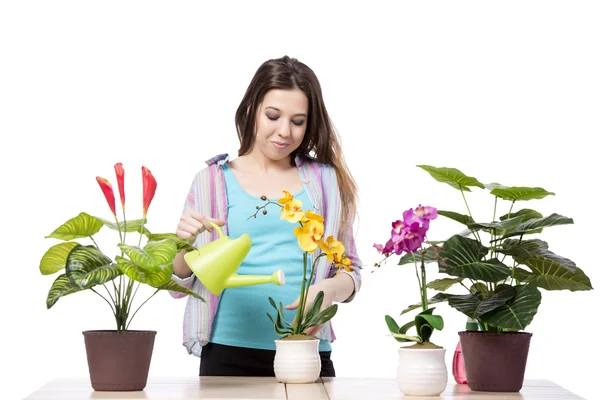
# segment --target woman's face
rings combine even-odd
[[[298,89],[285,90],[277,89],[271,89],[265,96],[257,111],[255,142],[253,151],[259,151],[267,158],[274,161],[279,161],[287,158],[295,150],[299,147],[303,140],[306,131],[308,114],[308,100],[304,93]]]

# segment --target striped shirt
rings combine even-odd
[[[317,213],[323,216],[325,226],[324,237],[331,235],[344,244],[347,256],[355,266],[362,266],[357,254],[353,231],[353,215],[347,225],[347,229],[340,233],[342,208],[336,173],[332,166],[316,162],[306,157],[297,156],[295,160],[299,171],[299,175]],[[220,296],[215,296],[192,274],[189,278],[182,279],[173,274],[172,279],[178,283],[198,293],[206,302],[175,292],[168,292],[175,298],[187,297],[183,323],[183,344],[189,353],[200,357],[202,346],[208,343],[211,335],[212,325],[218,307]],[[185,202],[184,211],[191,208],[206,216],[227,221],[227,198],[225,177],[220,166],[229,160],[228,154],[221,154],[205,162],[209,165],[196,174]],[[324,256],[317,261],[313,283],[335,276],[335,271]],[[197,236],[194,246],[199,247],[218,238],[218,233],[214,229],[212,233],[207,231]],[[336,338],[329,320],[316,335],[320,339],[333,342]],[[360,269],[355,268],[353,272],[343,272],[348,274],[354,279],[354,292],[345,302],[351,301],[359,290],[361,283]],[[321,252],[317,247],[312,256],[317,257]],[[227,224],[222,231],[227,235]]]

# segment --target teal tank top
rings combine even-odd
[[[231,238],[236,238],[247,232],[252,240],[252,248],[237,271],[241,275],[269,275],[281,268],[285,274],[285,285],[265,284],[225,289],[221,296],[213,324],[210,342],[233,346],[271,350],[275,350],[274,340],[281,337],[275,333],[273,324],[267,316],[267,312],[274,316],[275,311],[268,301],[269,296],[284,306],[293,302],[299,296],[303,271],[303,252],[298,245],[297,238],[293,231],[298,225],[280,219],[281,214],[277,205],[269,205],[265,216],[260,210],[255,218],[248,218],[257,211],[255,207],[266,204],[260,198],[248,195],[239,184],[226,162],[222,167],[225,177],[228,205],[228,216],[227,220],[228,234]],[[303,210],[315,210],[306,192],[302,190],[293,196],[303,202]],[[319,351],[331,351],[331,344],[327,341],[320,340]],[[297,310],[284,310],[285,319],[291,323]],[[308,272],[312,258],[309,253],[307,268]],[[275,203],[278,199],[269,199]]]

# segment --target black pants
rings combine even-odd
[[[209,342],[202,350],[199,376],[274,376],[273,364],[275,355],[275,351],[222,345]],[[319,352],[321,359],[321,377],[335,377],[335,372],[333,364],[330,358],[331,352]]]

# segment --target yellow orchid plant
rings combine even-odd
[[[249,218],[255,217],[261,209],[263,214],[267,213],[266,207],[271,204],[279,206],[281,215],[280,219],[299,224],[294,230],[299,246],[303,251],[303,278],[300,291],[299,303],[294,321],[290,323],[284,319],[282,302],[278,304],[269,296],[269,301],[276,312],[275,316],[267,313],[268,318],[273,322],[277,334],[284,337],[304,337],[307,329],[324,324],[336,314],[338,306],[334,304],[321,311],[324,295],[323,291],[319,291],[309,309],[306,310],[307,295],[314,277],[317,261],[322,257],[326,257],[336,270],[336,274],[343,269],[349,272],[353,270],[352,262],[345,255],[345,246],[331,236],[324,238],[324,217],[309,210],[305,212],[302,209],[303,203],[287,191],[283,191],[284,197],[275,202],[269,200],[265,195],[260,198],[267,202],[262,206],[257,206],[257,212]],[[307,280],[308,255],[313,253],[318,247],[322,252],[313,260]]]

